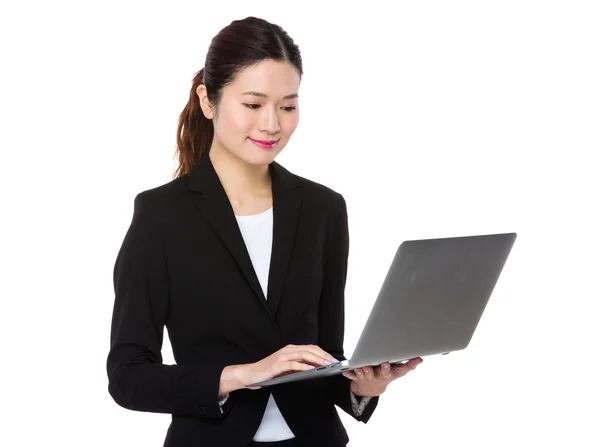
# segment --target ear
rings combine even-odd
[[[200,84],[196,89],[196,93],[199,99],[201,109],[204,115],[208,119],[213,119],[214,115],[213,107],[208,98],[207,92],[206,88],[204,84]]]

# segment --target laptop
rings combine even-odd
[[[469,344],[516,239],[516,233],[504,233],[471,236],[403,241],[397,250],[351,358],[340,362],[305,371],[288,374],[265,381],[246,385],[250,387],[264,387],[296,381],[320,378],[367,366],[377,366],[385,362],[396,364],[418,357],[444,354],[465,349]]]

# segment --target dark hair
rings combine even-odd
[[[279,26],[262,19],[248,16],[246,19],[233,21],[212,39],[205,61],[205,67],[195,74],[193,79],[188,102],[179,117],[177,132],[177,145],[176,154],[180,163],[174,174],[174,178],[187,174],[202,156],[210,150],[214,132],[212,120],[206,118],[202,112],[196,90],[200,84],[205,84],[208,98],[213,106],[215,115],[225,86],[231,83],[241,70],[267,59],[290,62],[302,76],[302,62],[299,49],[288,34]]]

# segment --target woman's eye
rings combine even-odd
[[[259,108],[262,106],[259,104],[251,104],[243,103],[244,106],[250,109],[254,110]],[[296,110],[297,107],[295,106],[286,106],[288,107],[283,107],[281,108],[287,112],[291,112],[295,110]]]

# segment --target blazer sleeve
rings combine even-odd
[[[345,308],[345,290],[349,251],[349,236],[347,206],[344,198],[340,194],[340,201],[336,222],[333,229],[331,242],[325,262],[325,268],[319,308],[319,346],[338,360],[346,360],[343,349]],[[360,415],[355,414],[352,407],[352,402],[350,388],[352,382],[341,374],[326,378],[329,392],[333,403],[355,419],[365,423],[369,420],[379,401],[379,396],[372,397]]]
[[[221,418],[228,414],[231,404],[231,398],[221,408],[218,396],[222,366],[209,364],[199,365],[166,365],[162,363],[163,328],[169,311],[169,291],[167,265],[157,203],[146,191],[135,196],[133,217],[115,261],[113,276],[115,298],[112,316],[109,353],[107,359],[108,391],[118,405],[131,410],[192,416],[200,418]]]

